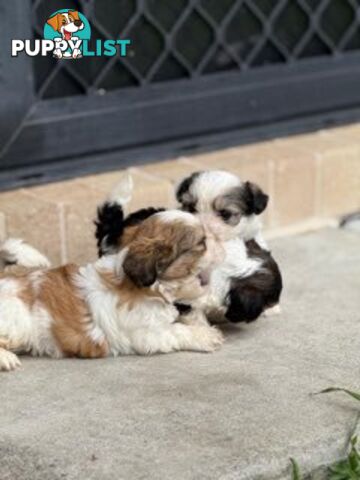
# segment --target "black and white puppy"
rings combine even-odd
[[[264,311],[278,305],[282,288],[282,278],[278,265],[272,256],[262,235],[259,215],[267,208],[268,196],[254,183],[241,181],[237,176],[225,171],[204,171],[195,173],[184,179],[177,188],[176,196],[183,209],[199,216],[203,224],[207,226],[223,244],[225,251],[225,260],[213,271],[210,281],[210,294],[206,310],[208,315],[217,317],[223,314],[230,322],[249,322],[258,318]]]

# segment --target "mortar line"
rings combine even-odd
[[[57,204],[57,206],[59,217],[59,225],[60,247],[60,253],[61,263],[63,264],[67,263],[68,259],[67,244],[67,233],[65,213],[65,206],[63,202]]]

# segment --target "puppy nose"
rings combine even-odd
[[[82,21],[80,20],[75,20],[74,22],[75,26],[80,27],[82,25]]]
[[[200,285],[203,287],[208,285],[210,281],[210,272],[208,271],[202,271],[198,276],[198,277],[200,281]]]

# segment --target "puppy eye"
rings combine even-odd
[[[217,213],[221,216],[221,218],[225,220],[229,220],[232,216],[232,212],[231,212],[227,210],[221,210]]]
[[[66,21],[64,18],[62,21],[63,26],[64,25],[66,25]]]

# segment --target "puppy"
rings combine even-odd
[[[206,295],[206,287],[202,278],[208,278],[216,251],[208,244],[206,233],[199,220],[191,214],[175,210],[155,213],[128,232],[127,246],[114,255],[104,256],[96,262],[82,267],[67,265],[52,269],[40,269],[22,274],[0,274],[0,370],[14,370],[21,364],[15,353],[27,353],[55,358],[64,357],[99,358],[124,354],[151,354],[187,350],[211,352],[222,344],[222,336],[218,330],[201,321],[189,325],[179,322],[179,314],[174,306],[175,302],[190,302]]]
[[[63,40],[68,42],[71,40],[76,40],[79,38],[74,36],[75,33],[79,31],[84,29],[84,24],[80,17],[78,11],[73,10],[66,13],[59,13],[51,17],[47,20],[47,24],[51,26],[55,31],[61,34]],[[60,58],[64,57],[67,58],[80,58],[82,55],[80,49],[74,48],[72,54],[67,52],[63,53],[60,48],[56,48],[53,53],[56,58]]]
[[[269,198],[255,183],[243,182],[233,174],[223,171],[205,171],[195,173],[184,179],[179,185],[176,191],[176,197],[183,210],[195,214],[215,235],[223,243],[226,257],[224,262],[213,271],[210,283],[210,294],[208,299],[207,312],[210,316],[217,317],[224,315],[230,322],[250,322],[258,318],[260,314],[278,304],[282,288],[282,277],[278,266],[271,254],[262,236],[259,216],[266,208]]]

